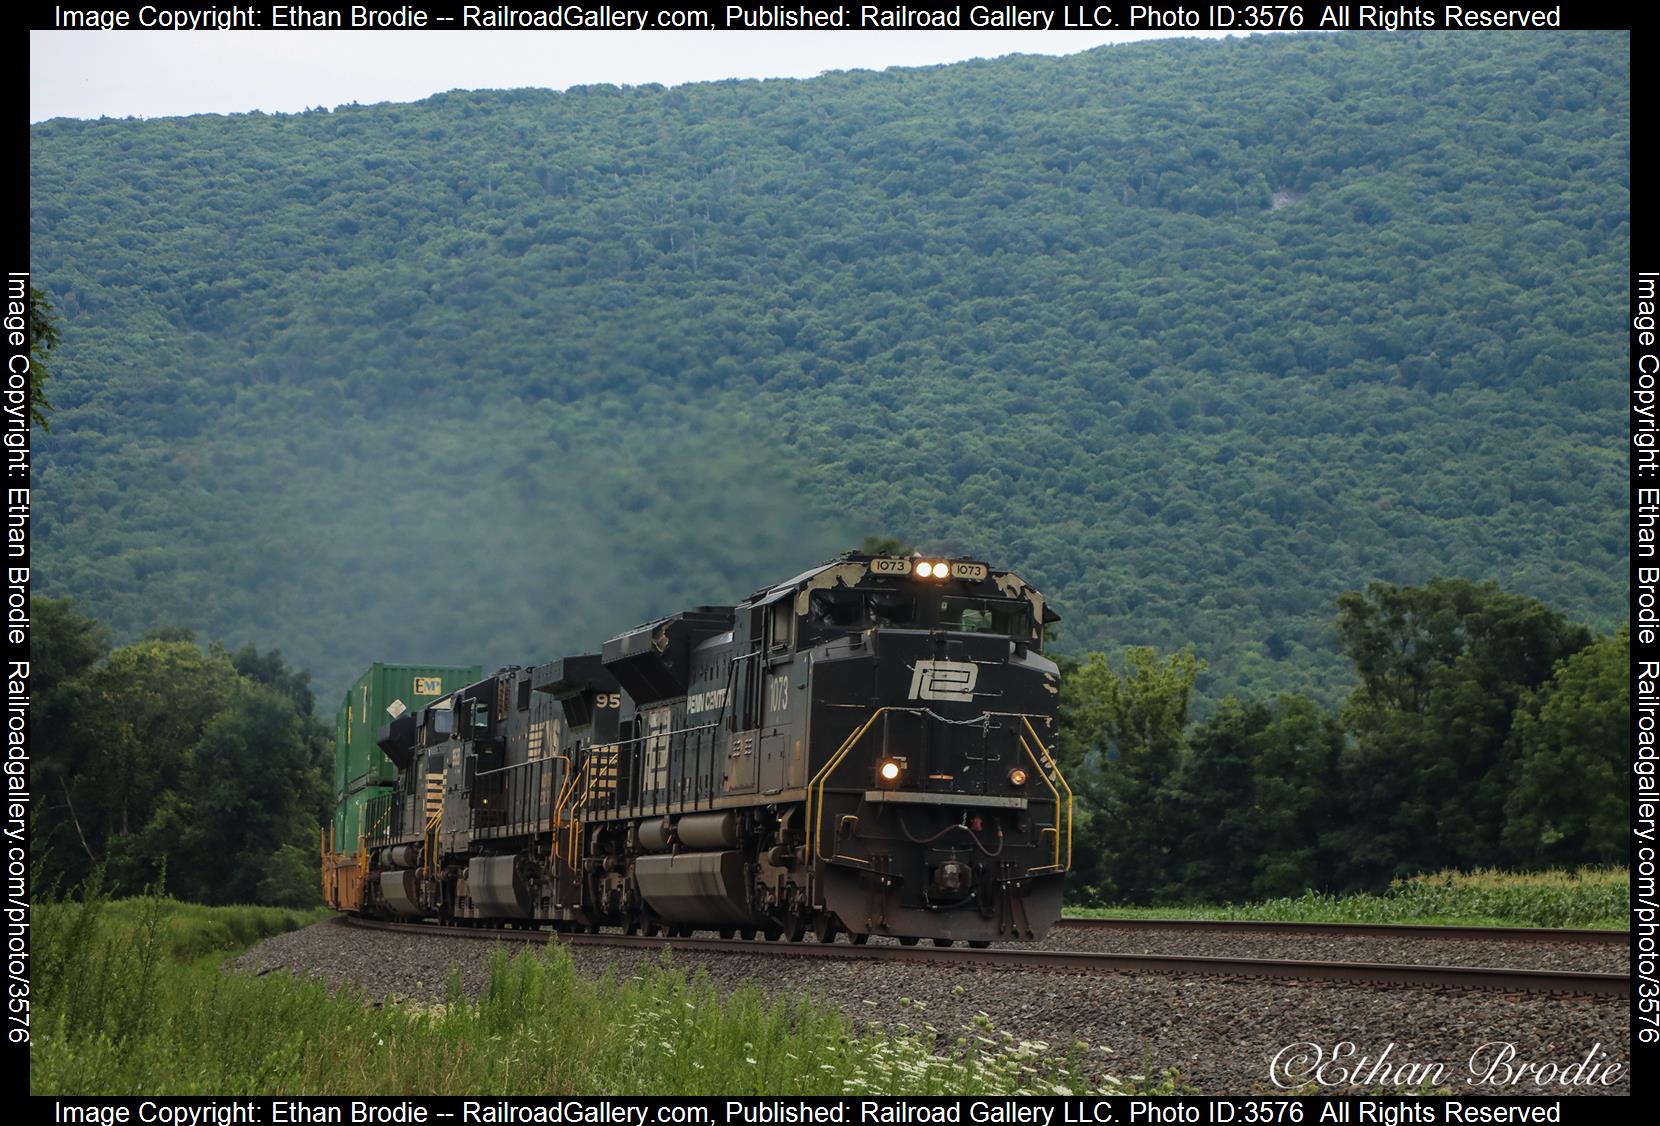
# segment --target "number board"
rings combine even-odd
[[[887,576],[905,576],[911,573],[912,565],[910,560],[905,558],[880,557],[872,559],[869,564],[870,573],[874,575]]]
[[[988,566],[982,563],[966,562],[951,562],[951,578],[962,580],[973,581],[985,580],[989,572]]]

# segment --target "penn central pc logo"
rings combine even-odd
[[[921,660],[915,664],[909,692],[909,699],[941,701],[971,702],[978,674],[978,666],[970,663],[935,660]]]

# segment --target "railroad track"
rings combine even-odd
[[[651,950],[666,947],[701,954],[764,955],[848,960],[946,964],[979,968],[996,967],[1078,973],[1138,972],[1185,976],[1327,981],[1369,985],[1403,985],[1523,993],[1543,993],[1622,998],[1630,997],[1630,979],[1627,975],[1549,970],[1357,963],[1044,950],[1009,947],[978,949],[955,947],[797,943],[775,943],[715,938],[670,938],[610,933],[590,934],[395,923],[344,916],[345,921],[354,926],[393,932],[544,944],[553,938],[572,946]]]
[[[1056,926],[1063,929],[1188,930],[1201,932],[1251,934],[1284,933],[1339,937],[1432,938],[1531,942],[1537,944],[1576,943],[1626,946],[1631,939],[1627,932],[1601,929],[1475,926],[1254,920],[1063,918]]]

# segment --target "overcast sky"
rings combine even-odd
[[[539,87],[557,89],[596,83],[669,85],[727,78],[808,77],[831,70],[931,65],[1015,53],[1070,54],[1106,43],[1158,37],[1167,33],[1121,32],[745,32],[741,31],[649,32],[81,32],[35,31],[30,36],[30,122],[57,117],[152,117],[200,113],[297,112],[314,106],[417,100],[452,89]]]

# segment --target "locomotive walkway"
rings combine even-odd
[[[1014,946],[975,949],[953,946],[748,941],[740,939],[651,937],[613,933],[596,934],[386,922],[347,916],[345,921],[355,926],[406,933],[536,943],[557,939],[571,945],[647,949],[671,948],[699,954],[751,954],[867,961],[948,964],[968,968],[1009,968],[1090,974],[1132,972],[1187,976],[1340,982],[1376,986],[1411,986],[1489,991],[1625,998],[1631,996],[1629,975],[1555,970],[1335,962],[1297,959],[1228,958],[1031,949]],[[1449,930],[1471,937],[1496,938],[1489,928],[1389,927],[1386,933],[1450,937]],[[1574,938],[1542,936],[1528,931],[1506,937],[1529,937],[1541,941],[1626,941],[1620,932],[1569,932]],[[1265,926],[1320,929],[1309,933],[1327,935],[1357,933],[1349,924],[1270,924]],[[1191,920],[1139,920],[1133,926],[1185,927]],[[1091,925],[1097,920],[1065,920],[1062,926]],[[1363,925],[1358,933],[1375,934],[1380,924]],[[1227,927],[1257,926],[1228,921]],[[1121,926],[1126,920],[1099,920]],[[1511,933],[1516,928],[1491,928]]]

